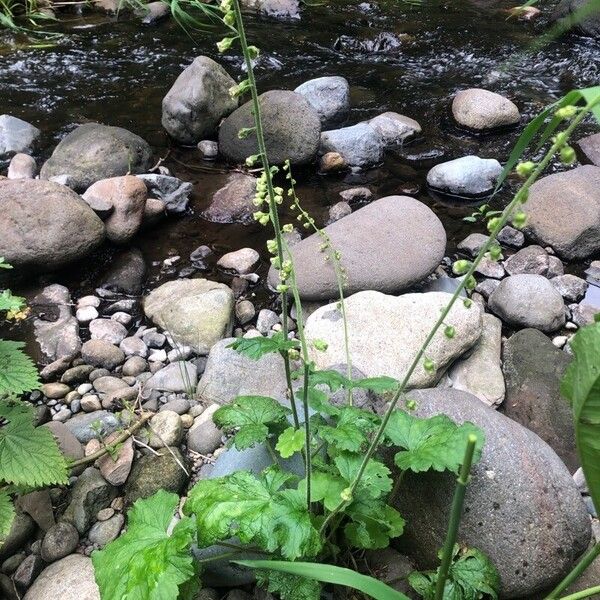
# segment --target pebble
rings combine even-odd
[[[320,158],[319,165],[320,171],[325,173],[334,172],[338,172],[346,169],[348,165],[341,154],[337,152],[327,152]]]
[[[225,254],[218,260],[217,265],[223,269],[235,271],[241,274],[246,274],[251,273],[255,265],[259,262],[260,256],[257,251],[251,248],[243,248],[239,250]]]
[[[127,337],[127,331],[125,327],[119,323],[110,319],[95,319],[89,323],[89,328],[92,340],[103,340],[115,345],[119,345],[121,341]]]
[[[72,553],[79,543],[79,535],[77,529],[69,522],[65,521],[61,521],[52,526],[45,534],[41,544],[41,556],[44,561],[50,563],[60,559]]]
[[[167,360],[170,362],[174,362],[183,360],[187,360],[193,354],[193,350],[190,346],[179,345],[167,353]]]
[[[78,300],[77,305],[77,309],[88,307],[92,307],[97,308],[100,306],[101,300],[97,296],[91,295],[86,296],[82,297]]]
[[[171,410],[165,410],[155,415],[149,422],[150,435],[149,442],[150,447],[155,448],[161,448],[165,446],[174,446],[179,444],[183,436],[183,429],[180,416],[175,412]]]
[[[149,348],[158,349],[162,348],[166,341],[166,337],[163,333],[158,333],[155,328],[153,328],[144,332],[142,336],[143,341]]]
[[[136,377],[147,370],[148,366],[148,363],[143,357],[134,355],[127,359],[123,366],[122,371],[123,376],[131,376]]]
[[[268,334],[275,324],[279,323],[279,316],[273,311],[269,309],[261,309],[259,312],[256,325],[256,328],[260,333],[264,335]]]
[[[97,339],[93,339],[84,343],[81,349],[82,358],[88,363],[97,367],[103,367],[107,369],[113,369],[124,362],[125,356],[123,352],[114,345],[104,340]],[[92,376],[90,373],[90,379],[92,382]]]
[[[67,393],[71,391],[70,387],[63,383],[48,383],[42,385],[41,388],[42,393],[48,398],[55,399],[60,399],[64,397]]]
[[[115,514],[115,510],[111,507],[107,507],[107,508],[102,509],[97,513],[96,517],[98,521],[105,521],[109,519]]]
[[[219,405],[213,404],[205,409],[202,414],[197,417],[187,435],[187,441],[188,447],[193,451],[205,455],[212,453],[221,445],[222,433],[220,429],[215,425],[212,418],[214,413],[219,407]]]
[[[101,404],[98,396],[89,394],[91,395],[86,395],[82,397],[80,402],[81,408],[84,412],[93,412],[101,409]]]
[[[253,319],[256,313],[255,307],[251,301],[247,300],[242,300],[236,304],[235,309],[236,316],[239,322],[243,325],[247,323]]]
[[[116,321],[126,327],[132,322],[132,316],[125,312],[121,311],[117,311],[110,316],[110,319]]]
[[[329,208],[328,213],[328,218],[325,225],[328,225],[342,218],[351,214],[352,210],[348,202],[344,201],[340,201]]]
[[[120,342],[119,347],[124,353],[127,357],[134,356],[138,356],[144,358],[148,355],[148,348],[146,344],[143,340],[138,337],[131,336],[125,338]]]
[[[497,241],[503,244],[517,248],[519,248],[523,246],[525,242],[525,237],[522,231],[520,231],[510,226],[505,226],[499,233],[497,237]]]
[[[76,318],[79,323],[85,325],[98,318],[99,314],[97,310],[94,306],[85,306],[76,310]]]
[[[148,357],[148,361],[156,363],[162,363],[166,362],[167,358],[167,352],[163,349],[157,350],[159,349],[153,349]]]
[[[204,160],[214,160],[218,155],[218,143],[214,141],[210,140],[201,140],[197,146]]]

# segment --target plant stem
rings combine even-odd
[[[209,557],[202,559],[196,559],[196,564],[204,564],[218,561],[226,559],[231,557],[238,556],[244,550],[235,550],[217,555]]]
[[[573,569],[552,591],[546,598],[545,600],[553,600],[559,598],[560,594],[574,583],[600,554],[600,541],[594,547],[585,554]]]
[[[464,500],[469,479],[472,462],[477,439],[474,434],[469,434],[463,462],[457,480],[446,538],[442,552],[442,558],[440,567],[437,576],[435,595],[435,600],[442,600],[446,581],[452,561],[453,553],[463,509]]]
[[[600,585],[590,588],[581,591],[567,596],[563,596],[560,600],[579,600],[590,597],[596,594],[600,594]]]
[[[265,440],[265,445],[272,459],[274,464],[279,466],[280,465],[279,460],[269,440]]]
[[[381,424],[367,451],[350,489],[351,496],[356,489],[370,460],[378,448],[395,407],[405,391],[412,375],[421,361],[429,345],[439,329],[443,324],[455,303],[459,298],[467,283],[491,247],[501,229],[505,226],[516,207],[520,205],[527,197],[529,189],[549,164],[556,153],[566,142],[572,133],[589,111],[593,105],[588,104],[573,120],[565,130],[565,134],[556,140],[543,158],[536,166],[533,171],[498,218],[488,237],[446,306],[441,312],[439,317],[412,361],[393,397],[385,414]],[[347,502],[341,501],[328,517],[321,527],[322,532],[332,520],[335,515],[346,506]]]

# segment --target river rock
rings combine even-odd
[[[378,132],[381,137],[386,148],[399,145],[421,133],[421,125],[415,120],[395,112],[386,112],[367,121],[370,126]]]
[[[26,542],[32,538],[36,530],[36,522],[27,514],[18,510],[13,520],[8,534],[0,544],[0,559],[4,559],[12,555],[26,544]]]
[[[110,204],[113,208],[105,223],[107,237],[112,243],[123,244],[129,241],[137,232],[141,225],[147,197],[146,185],[135,176],[128,175],[98,181],[88,188],[83,195],[83,199],[92,204],[95,199],[104,201]]]
[[[253,223],[253,213],[257,210],[252,202],[256,193],[256,178],[239,172],[229,175],[226,185],[218,190],[213,196],[209,207],[202,213],[202,217],[212,222],[221,223],[232,223],[237,222],[245,224]]]
[[[489,308],[505,322],[513,327],[532,327],[545,332],[552,332],[561,328],[565,322],[565,308],[561,295],[544,276],[533,274],[519,274],[506,277],[489,297]]]
[[[562,0],[556,7],[552,15],[552,19],[561,21],[561,24],[570,28],[574,27],[580,32],[596,38],[600,37],[600,13],[593,8],[590,10],[585,9],[585,5],[592,5],[592,0]]]
[[[144,282],[146,274],[146,265],[142,253],[136,248],[123,251],[111,261],[109,269],[103,276],[98,288],[101,292],[102,297],[116,297],[120,295],[135,296],[139,296],[142,292]]]
[[[123,325],[112,319],[99,318],[90,322],[89,328],[91,339],[104,340],[112,344],[117,345],[121,343],[127,336],[127,330]]]
[[[253,9],[270,17],[284,19],[300,19],[300,0],[242,0],[242,6]]]
[[[182,181],[176,177],[159,174],[144,174],[138,176],[146,185],[148,191],[148,195],[163,202],[167,212],[170,214],[181,214],[186,211],[193,188],[193,183]]]
[[[187,445],[189,449],[202,455],[208,455],[213,453],[216,449],[222,445],[223,432],[217,427],[213,420],[213,415],[219,408],[219,404],[212,404],[205,409],[201,414],[194,419],[194,423],[187,433]]]
[[[146,172],[151,166],[152,150],[145,140],[123,128],[93,123],[87,123],[79,126],[65,137],[58,145],[51,156],[42,167],[40,177],[44,179],[65,175],[69,176],[69,186],[78,191],[84,191],[97,181],[114,177]]]
[[[360,123],[354,126],[322,132],[320,140],[320,154],[335,152],[341,155],[347,165],[355,167],[370,168],[382,162],[384,151],[384,143],[380,133],[366,123]]]
[[[532,598],[538,592],[551,586],[565,575],[588,545],[591,533],[589,516],[577,488],[564,464],[551,448],[534,433],[486,406],[470,394],[456,390],[429,389],[411,392],[410,397],[417,402],[416,416],[427,417],[443,413],[459,423],[469,421],[482,428],[486,437],[481,460],[472,469],[457,542],[478,548],[487,554],[501,574],[501,598]],[[435,567],[440,563],[437,554],[444,542],[456,480],[455,474],[431,472],[408,475],[400,488],[396,504],[408,524],[401,541],[422,567]]]
[[[104,410],[100,410],[90,413],[78,414],[67,421],[65,425],[70,432],[75,436],[80,443],[85,444],[91,440],[106,436],[117,430],[122,425],[117,416],[110,412]]]
[[[455,96],[452,105],[452,112],[455,120],[461,125],[470,129],[481,131],[518,124],[520,120],[519,110],[515,104],[501,95],[484,89],[473,88],[458,92]]]
[[[500,163],[494,159],[483,159],[477,156],[471,155],[442,163],[433,167],[427,174],[427,184],[435,190],[451,195],[466,197],[478,197],[491,193],[502,170]]]
[[[550,339],[536,329],[525,329],[513,334],[505,344],[503,356],[503,368],[506,380],[507,390],[504,412],[507,416],[533,431],[552,447],[573,473],[579,467],[575,442],[572,410],[568,402],[560,393],[560,382],[570,361],[570,356],[554,346]]]
[[[497,407],[503,402],[505,395],[505,383],[502,368],[501,356],[502,346],[502,324],[500,320],[491,314],[483,314],[483,327],[480,339],[473,348],[469,356],[454,363],[449,370],[447,375],[452,388],[470,393],[477,397],[486,405],[492,407]]]
[[[170,14],[170,6],[160,1],[154,1],[145,5],[143,13],[142,23],[149,25],[153,25],[167,18]]]
[[[81,350],[82,358],[88,363],[94,366],[109,369],[113,369],[124,362],[125,358],[124,352],[108,341],[99,339],[94,339],[86,342],[82,345]]]
[[[96,463],[102,476],[112,485],[118,487],[125,483],[130,473],[132,467],[135,451],[133,443],[133,438],[129,437],[117,447],[117,452],[112,454],[108,453],[102,456]],[[107,445],[114,442],[120,432],[116,431],[106,438]]]
[[[30,153],[36,144],[41,135],[41,131],[27,122],[10,115],[4,114],[0,116],[0,160],[9,158],[18,153]]]
[[[588,287],[588,283],[583,279],[574,275],[568,274],[553,277],[550,281],[567,303],[577,302],[584,297]]]
[[[310,163],[314,158],[318,150],[321,127],[319,115],[304,97],[292,91],[274,90],[262,94],[259,99],[262,112],[265,141],[271,163],[280,164],[289,159],[291,163],[299,165]],[[252,102],[247,102],[225,119],[219,131],[219,148],[225,158],[234,163],[243,163],[247,157],[257,154],[258,150],[255,134],[251,134],[244,139],[238,139],[238,131],[243,128],[250,128],[254,125],[251,113]]]
[[[162,392],[167,392],[176,393],[189,392],[191,395],[195,389],[198,379],[196,364],[182,360],[169,364],[152,375],[144,385],[144,396],[147,397],[153,389]]]
[[[340,261],[346,272],[345,294],[352,294],[358,291],[372,289],[388,293],[401,291],[423,280],[438,266],[444,255],[446,244],[446,234],[442,224],[434,213],[425,204],[406,196],[389,196],[378,200],[325,227],[324,231],[330,239],[333,248],[341,253]],[[294,261],[296,278],[301,297],[306,300],[324,300],[337,297],[338,289],[332,259],[324,260],[328,253],[321,251],[322,239],[319,234],[313,234],[290,249]],[[279,282],[278,272],[271,267],[268,280],[274,288]]]
[[[82,445],[69,427],[62,423],[57,421],[51,421],[42,425],[51,431],[59,447],[60,451],[64,454],[66,458],[74,461],[83,458],[84,452]]]
[[[0,238],[0,255],[20,273],[56,270],[87,255],[98,247],[104,239],[105,229],[101,220],[77,194],[62,185],[45,180],[0,180],[0,230],[4,233]]]
[[[427,336],[442,310],[449,302],[451,294],[440,292],[405,294],[397,297],[383,294],[376,291],[361,291],[346,299],[346,312],[353,365],[368,377],[384,375],[402,379],[414,357]],[[433,361],[435,367],[429,372],[420,364],[409,380],[409,387],[424,387],[434,384],[439,378],[448,364],[472,347],[479,340],[482,330],[482,310],[475,303],[468,308],[461,302],[456,301],[445,322],[455,327],[455,336],[450,339],[444,334],[444,327],[440,328],[427,350],[427,357]],[[316,309],[306,321],[305,334],[308,341],[310,357],[320,369],[345,362],[345,350],[343,320],[335,303]],[[312,344],[313,340],[322,340],[329,345],[325,351],[316,350]]]
[[[198,384],[197,395],[204,403],[228,404],[241,395],[263,395],[282,400],[286,398],[287,385],[285,376],[283,358],[277,353],[266,354],[257,360],[253,360],[229,347],[236,338],[229,338],[218,341],[211,349],[204,372]]]
[[[238,102],[236,98],[232,98],[228,90],[237,84],[223,67],[207,56],[199,56],[180,74],[162,102],[162,124],[171,137],[183,144],[197,144],[200,140],[214,135],[221,119],[236,109]]]
[[[60,560],[45,568],[25,595],[23,600],[46,600],[53,598],[63,600],[100,600],[100,592],[95,580],[93,565],[91,559],[80,554],[72,554]]]
[[[76,528],[70,522],[60,522],[51,527],[46,533],[42,541],[41,548],[41,556],[43,560],[49,563],[54,562],[72,553],[76,548],[79,542],[79,534]]]
[[[597,252],[600,248],[600,167],[585,165],[568,171],[552,174],[538,180],[530,189],[528,200],[523,206],[523,210],[527,215],[527,223],[525,232],[537,242],[544,246],[551,246],[559,256],[570,260],[583,259]]]
[[[549,267],[549,256],[545,249],[537,245],[531,245],[520,250],[506,260],[504,266],[509,275],[522,274],[530,274],[547,275]]]
[[[596,166],[600,166],[600,133],[596,133],[578,140],[576,144],[579,151],[581,162],[590,163]]]
[[[244,274],[251,273],[253,269],[259,261],[260,257],[259,253],[252,248],[243,248],[239,250],[225,254],[218,260],[217,265],[223,269],[236,271],[237,273]]]
[[[155,448],[162,448],[166,446],[176,446],[180,443],[184,433],[181,418],[175,411],[165,410],[158,413],[152,417],[149,423],[149,428],[150,432],[149,443],[150,447]]]
[[[8,167],[7,175],[8,179],[34,179],[37,168],[35,160],[29,155],[22,153],[18,153],[13,156]]]
[[[214,343],[223,338],[231,335],[233,324],[234,296],[230,288],[223,284],[201,279],[187,280],[184,279],[165,283],[151,292],[144,301],[144,309],[146,316],[163,329],[169,332],[176,342],[192,347],[199,354],[207,354]]]
[[[89,532],[88,537],[91,543],[95,544],[98,548],[102,548],[117,538],[124,526],[125,518],[123,514],[117,514],[104,521],[97,521],[91,528]]]
[[[323,127],[327,127],[344,120],[347,116],[350,109],[350,89],[348,81],[344,77],[336,76],[328,76],[310,80],[297,87],[294,91],[299,94],[305,97],[311,105],[317,112],[319,116]]]

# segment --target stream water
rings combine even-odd
[[[419,120],[424,130],[420,139],[388,156],[382,167],[362,173],[330,176],[317,175],[315,167],[298,174],[299,194],[307,208],[321,221],[342,190],[357,185],[369,185],[377,197],[408,192],[430,205],[443,221],[449,236],[449,252],[474,226],[461,221],[471,208],[431,197],[424,184],[425,173],[432,164],[471,153],[504,161],[521,129],[477,137],[457,129],[448,114],[454,92],[467,87],[484,87],[508,96],[520,107],[524,121],[571,89],[600,83],[600,49],[597,41],[571,34],[532,51],[532,45],[548,27],[549,6],[540,19],[530,23],[508,18],[502,9],[516,4],[508,1],[426,0],[415,4],[394,0],[375,3],[333,0],[319,5],[302,7],[302,20],[283,22],[248,16],[249,39],[264,51],[257,73],[260,91],[277,88],[292,89],[309,78],[326,75],[342,75],[350,81],[353,107],[347,124],[352,124],[390,109]],[[188,253],[204,243],[223,252],[249,246],[262,250],[267,233],[258,226],[220,225],[205,221],[198,215],[225,180],[224,164],[203,162],[197,149],[172,147],[160,123],[162,98],[182,69],[201,53],[222,61],[234,78],[242,77],[242,58],[234,53],[219,58],[215,46],[219,32],[209,31],[190,37],[172,20],[147,28],[134,16],[122,14],[118,18],[89,11],[62,14],[59,29],[65,36],[48,46],[36,47],[7,33],[0,35],[0,111],[33,123],[43,131],[43,145],[37,158],[44,161],[61,138],[81,122],[94,121],[124,127],[145,138],[176,177],[195,183],[188,215],[171,218],[139,234],[133,244],[142,250],[149,269],[148,288],[189,264]],[[94,256],[60,273],[46,275],[14,291],[30,296],[44,284],[58,282],[67,285],[76,298],[90,291],[121,250],[106,246]],[[161,261],[172,256],[182,257],[172,268],[165,269]],[[496,201],[506,200],[512,184],[508,184]],[[206,276],[224,279],[224,275],[214,271]],[[259,304],[269,299],[259,292]],[[264,273],[268,264],[264,261],[259,272]],[[591,124],[581,134],[595,130]]]

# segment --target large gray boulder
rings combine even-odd
[[[346,273],[345,294],[352,294],[358,291],[372,289],[387,293],[399,292],[423,280],[436,269],[444,255],[446,244],[446,235],[443,225],[434,213],[425,204],[406,196],[389,196],[378,200],[327,226],[324,230],[330,239],[333,248],[341,253],[340,261]],[[290,251],[293,259],[297,284],[302,298],[308,300],[324,300],[338,297],[338,291],[334,268],[331,258],[325,260],[328,251],[321,251],[322,239],[320,235],[313,234],[292,247]],[[274,287],[280,282],[277,270],[271,269],[269,273],[269,284]]]
[[[436,165],[427,173],[427,183],[431,188],[446,194],[462,197],[479,197],[491,193],[502,170],[500,163],[494,159],[483,159],[477,156],[470,155]]]
[[[565,575],[588,546],[591,534],[589,515],[578,490],[566,467],[552,449],[534,433],[482,404],[477,398],[463,391],[429,389],[411,392],[409,397],[417,402],[416,416],[427,417],[443,413],[459,423],[469,421],[483,429],[486,439],[480,462],[473,467],[457,542],[480,549],[488,555],[501,574],[501,598],[532,598],[539,592],[551,586]],[[430,472],[418,474],[406,473],[395,503],[408,524],[400,541],[421,567],[435,568],[439,563],[437,552],[442,547],[447,529],[456,479],[456,474]]]
[[[320,153],[325,154],[331,152],[339,153],[343,158],[346,164],[353,167],[370,168],[382,162],[384,153],[384,142],[381,134],[367,123],[360,123],[354,126],[322,132],[320,140]]]
[[[516,274],[508,277],[502,281],[489,297],[489,308],[506,323],[515,327],[532,327],[545,332],[552,332],[557,330],[565,324],[565,310],[562,297],[553,285],[545,277],[535,274]]]
[[[105,229],[101,220],[87,204],[69,188],[56,183],[38,180],[5,180],[0,182],[0,256],[13,265],[17,273],[48,271],[55,270],[85,256],[98,247],[104,239]]]
[[[361,291],[346,299],[345,307],[352,364],[368,377],[390,376],[400,380],[405,376],[409,366],[437,320],[441,311],[449,302],[451,294],[443,292],[413,293],[396,297],[373,291]],[[472,347],[479,340],[482,330],[482,310],[475,302],[468,308],[461,302],[455,302],[445,322],[455,327],[455,336],[450,339],[444,334],[444,327],[440,328],[429,345],[426,354],[434,363],[433,369],[426,370],[421,362],[409,379],[409,387],[427,387],[435,384],[447,366]],[[305,328],[310,357],[318,369],[326,369],[332,365],[344,363],[346,359],[343,320],[336,302],[319,308],[308,317]],[[323,340],[327,345],[326,350],[317,350],[312,343],[316,340]]]
[[[583,259],[597,252],[600,248],[600,166],[584,165],[571,170],[546,176],[534,183],[530,190],[528,200],[522,207],[527,216],[526,233],[543,246],[551,246],[561,257],[571,260]]]
[[[504,346],[503,359],[503,367],[506,383],[506,399],[503,408],[506,415],[534,432],[553,448],[573,473],[578,468],[579,462],[576,449],[572,411],[568,402],[560,393],[560,383],[570,360],[569,354],[555,347],[551,340],[538,330],[529,328],[520,331],[511,336]]]
[[[459,124],[470,129],[481,131],[518,124],[520,120],[520,114],[516,105],[508,99],[501,95],[484,89],[472,88],[457,93],[453,100],[452,107],[452,112],[455,119]]]
[[[165,283],[151,292],[144,301],[144,311],[147,317],[163,329],[169,332],[176,342],[190,347],[200,354],[207,354],[212,346],[222,338],[231,335],[233,323],[234,295],[230,288],[224,284],[201,279],[181,279]]]
[[[162,102],[162,124],[171,137],[182,144],[196,144],[201,140],[214,135],[221,119],[236,109],[238,102],[236,98],[232,98],[228,90],[237,84],[223,67],[207,56],[199,56],[180,74]]]
[[[27,122],[12,116],[4,114],[0,116],[0,160],[8,159],[18,153],[22,153],[29,154],[32,150],[41,135],[41,131]]]
[[[348,81],[344,77],[336,76],[329,76],[309,80],[297,87],[294,91],[299,94],[305,97],[318,113],[323,127],[327,127],[341,121],[347,117],[350,107],[350,89]]]
[[[292,91],[274,90],[262,94],[259,99],[262,112],[265,141],[271,164],[281,164],[288,160],[297,165],[311,163],[317,152],[321,127],[319,115],[304,97]],[[248,101],[225,119],[219,131],[219,148],[224,157],[233,163],[243,163],[247,157],[257,154],[258,148],[255,134],[251,133],[248,137],[239,140],[238,133],[242,128],[251,128],[255,125],[251,113],[252,103]]]
[[[51,156],[42,167],[40,175],[43,180],[68,175],[69,186],[76,191],[84,191],[98,180],[130,174],[144,173],[151,167],[152,151],[147,142],[140,137],[123,128],[93,123],[88,123],[79,126],[65,137],[58,145]]]

